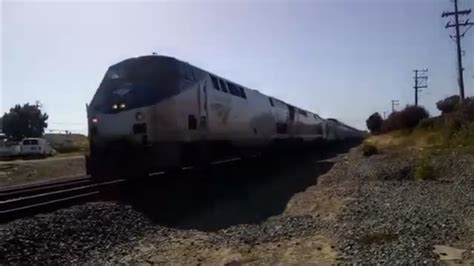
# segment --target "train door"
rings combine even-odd
[[[196,131],[196,137],[193,142],[185,148],[184,156],[183,156],[185,164],[186,165],[192,164],[196,165],[206,164],[210,162],[211,156],[211,152],[209,146],[209,136],[208,105],[208,101],[207,88],[206,83],[197,85],[197,98],[198,116],[194,123],[194,128]]]
[[[336,140],[336,128],[334,123],[332,122],[328,122],[327,125],[327,139],[333,141],[331,140]]]
[[[290,105],[288,105],[289,115],[288,132],[289,136],[292,136],[294,134],[295,130],[295,107]]]
[[[203,85],[199,85],[198,90],[199,116],[198,131],[199,129],[200,134],[199,134],[201,139],[205,139],[207,138],[208,130],[208,97],[206,84],[201,84]]]
[[[328,123],[326,122],[322,122],[322,135],[323,139],[327,140],[328,138]]]

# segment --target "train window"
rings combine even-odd
[[[228,85],[228,89],[231,94],[236,96],[240,96],[240,93],[238,88],[233,84],[228,82],[227,85]]]
[[[244,88],[243,87],[239,87],[240,91],[240,97],[245,98],[243,99],[247,99]]]
[[[218,81],[216,77],[212,76],[210,76],[214,87],[216,90],[220,90]]]
[[[274,103],[271,97],[269,97],[269,101],[272,107],[274,107]]]
[[[185,67],[184,69],[175,59],[155,56],[157,57],[146,57],[127,60],[110,67],[96,92],[89,106],[90,110],[108,114],[118,112],[112,108],[117,102],[121,103],[125,103],[126,107],[120,111],[128,110],[140,107],[151,105],[180,93],[181,80],[186,87],[193,78],[192,69]]]
[[[196,130],[197,128],[197,120],[195,116],[193,115],[188,115],[188,129],[192,130]]]
[[[304,116],[307,116],[307,112],[303,110],[298,110],[299,113]]]
[[[222,91],[227,93],[228,91],[226,85],[226,84],[223,80],[219,79],[220,87]]]
[[[22,144],[25,145],[38,145],[38,140],[32,139],[26,139],[25,141],[24,139]]]

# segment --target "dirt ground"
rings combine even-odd
[[[84,156],[75,154],[69,155],[70,156],[65,155],[42,159],[26,160],[0,161],[0,187],[4,187],[48,179],[61,177],[81,175],[85,174],[85,163]]]

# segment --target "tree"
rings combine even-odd
[[[380,133],[383,124],[383,120],[379,113],[377,112],[369,116],[369,117],[366,121],[367,127],[373,135],[374,134]]]
[[[3,131],[7,137],[13,140],[18,141],[26,137],[40,137],[44,134],[44,130],[47,126],[46,122],[48,118],[47,114],[41,112],[39,104],[33,105],[27,103],[22,106],[19,104],[10,109],[9,113],[5,113],[2,118]]]

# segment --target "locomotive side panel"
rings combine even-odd
[[[237,147],[242,146],[251,146],[255,145],[260,146],[265,145],[275,130],[275,120],[271,111],[269,103],[266,96],[254,90],[247,89],[239,85],[218,77],[211,76],[208,84],[210,87],[207,94],[209,103],[209,135],[211,139],[228,141]]]
[[[247,109],[248,125],[248,130],[249,134],[247,144],[249,145],[264,146],[268,145],[270,141],[272,136],[276,135],[276,120],[272,108],[271,104],[268,97],[255,90],[246,89],[247,97],[247,103],[248,111]]]

